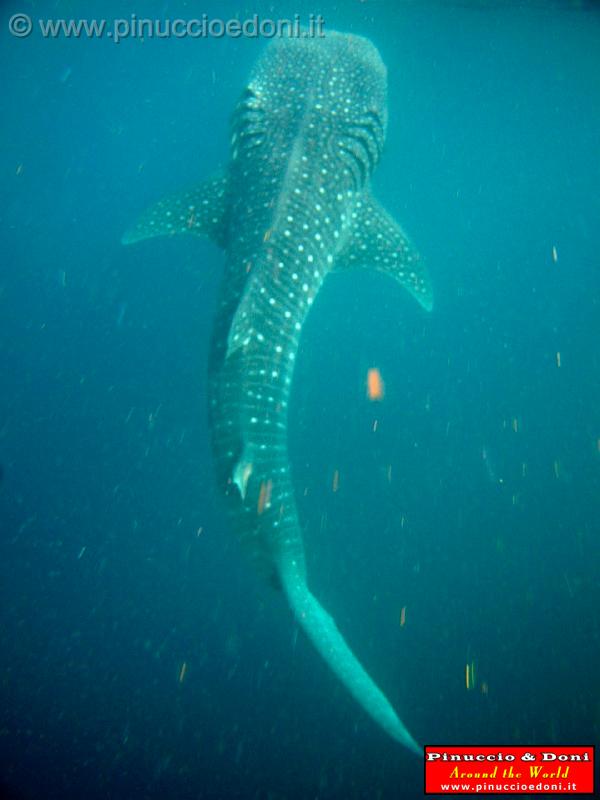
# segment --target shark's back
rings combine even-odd
[[[368,40],[357,36],[332,33],[323,38],[280,39],[268,47],[256,66],[235,110],[232,121],[232,183],[236,188],[230,234],[230,252],[235,258],[252,254],[262,245],[267,231],[274,235],[291,226],[286,219],[290,206],[304,210],[311,222],[316,215],[320,226],[324,214],[316,213],[314,206],[320,195],[325,202],[322,207],[335,204],[338,192],[359,191],[365,184],[379,159],[384,140],[387,116],[386,99],[386,71],[377,50]],[[301,225],[289,235],[302,239],[306,234]]]
[[[251,554],[273,564],[282,541],[289,547],[299,535],[287,461],[287,402],[302,323],[324,279],[347,242],[358,205],[382,152],[386,125],[386,70],[375,47],[363,37],[333,33],[322,39],[284,39],[270,45],[260,59],[235,110],[232,121],[232,160],[228,171],[231,190],[226,274],[210,369],[215,378],[212,402],[215,439],[228,447],[216,446],[217,474],[227,493],[227,482],[242,493],[244,505],[258,503],[265,485],[269,485],[269,501],[262,509],[262,520],[236,515],[238,534],[250,543]],[[265,378],[269,385],[269,404],[255,387]],[[301,558],[301,540],[293,546]]]

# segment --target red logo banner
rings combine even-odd
[[[594,793],[594,746],[558,746],[554,745],[529,747],[475,746],[425,746],[425,794],[567,794]]]

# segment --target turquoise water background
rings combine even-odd
[[[226,527],[212,476],[206,407],[208,343],[224,256],[209,242],[189,239],[157,240],[124,249],[119,238],[143,208],[168,192],[199,181],[228,160],[230,112],[265,41],[251,39],[79,40],[10,37],[7,20],[17,11],[39,18],[143,17],[324,16],[324,28],[360,33],[376,43],[388,68],[390,111],[386,152],[373,180],[377,196],[406,229],[429,266],[436,297],[431,315],[382,277],[357,273],[329,278],[303,332],[292,398],[290,448],[312,586],[420,743],[587,744],[597,740],[600,721],[599,547],[600,521],[600,9],[595,3],[357,2],[307,4],[163,3],[77,3],[4,2],[0,22],[3,109],[0,133],[0,597],[0,782],[7,798],[421,798],[422,764],[379,731],[331,675],[296,629],[281,596],[252,575]],[[369,402],[364,388],[368,369],[378,368],[386,386],[382,403]]]

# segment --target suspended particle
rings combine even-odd
[[[272,481],[271,479],[261,482],[257,506],[257,514],[261,515],[265,508],[269,508],[271,503],[272,485]]]
[[[476,684],[475,673],[475,661],[470,661],[472,662],[466,664],[465,669],[465,679],[466,689],[470,690],[474,689]]]
[[[379,369],[375,368],[369,368],[367,375],[367,396],[372,401],[379,401],[383,399],[385,391],[385,387]]]

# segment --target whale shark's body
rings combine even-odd
[[[370,193],[370,178],[383,149],[387,121],[386,70],[375,47],[365,38],[328,32],[324,38],[281,39],[268,45],[235,109],[232,122],[231,161],[226,170],[188,193],[170,197],[149,209],[123,239],[127,243],[157,235],[188,233],[207,235],[226,251],[226,265],[210,354],[210,418],[218,485],[226,499],[232,527],[261,572],[284,591],[297,620],[330,667],[367,712],[395,739],[419,754],[419,748],[385,697],[353,654],[332,620],[308,589],[303,546],[287,452],[287,407],[300,334],[308,310],[328,273],[354,266],[372,267],[387,274],[406,287],[426,309],[432,308],[431,290],[423,266],[399,225],[382,209]]]

